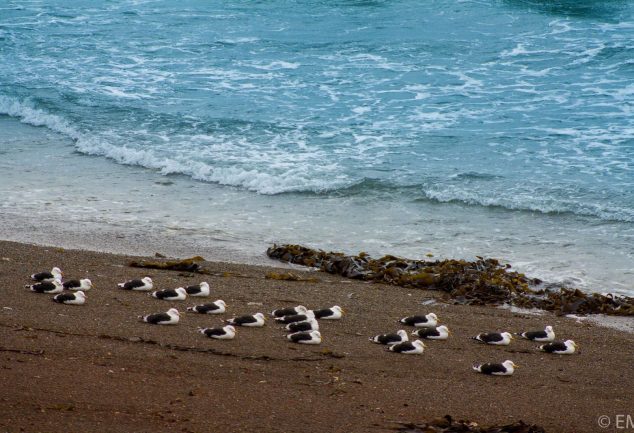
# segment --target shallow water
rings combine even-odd
[[[83,244],[151,253],[156,244],[180,253],[203,250],[214,258],[258,261],[270,242],[300,242],[326,249],[422,257],[428,252],[440,257],[496,256],[535,276],[588,288],[633,293],[634,264],[634,119],[631,100],[634,95],[634,5],[620,1],[434,1],[426,2],[341,1],[312,3],[284,2],[209,4],[191,1],[114,1],[104,6],[80,1],[46,4],[37,1],[4,3],[0,8],[0,113],[8,115],[0,119],[0,189],[5,237]],[[104,235],[91,240],[79,235],[97,230]]]

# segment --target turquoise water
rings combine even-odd
[[[289,2],[113,1],[102,3],[83,1],[0,1],[0,113],[4,115],[0,146],[2,208],[5,224],[25,213],[51,223],[37,238],[58,231],[57,243],[71,213],[74,224],[139,237],[177,232],[171,244],[188,245],[254,261],[271,241],[307,242],[316,247],[422,257],[427,251],[443,257],[501,256],[534,275],[596,289],[631,291],[634,272],[634,3],[625,1],[438,1],[355,1]],[[24,174],[24,163],[45,154],[55,165],[44,160],[39,173]],[[18,236],[27,240],[33,226]],[[18,237],[7,229],[3,237]]]

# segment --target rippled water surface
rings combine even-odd
[[[141,201],[160,178],[187,182],[203,202],[175,212],[178,224],[206,228],[212,223],[223,227],[222,233],[245,250],[262,251],[270,240],[307,241],[317,246],[419,256],[431,249],[439,255],[497,255],[521,263],[531,272],[584,284],[632,289],[634,204],[634,2],[622,1],[517,0],[479,1],[359,1],[288,2],[114,1],[0,2],[0,113],[55,133],[41,140],[41,146],[79,169],[101,170],[101,175],[125,183],[134,177]],[[19,136],[4,141],[4,175],[5,207],[46,214],[54,208],[8,190],[20,176],[22,147],[28,155],[31,131],[6,125]],[[124,218],[113,204],[114,186],[100,181],[91,187],[105,203],[86,220],[111,224]],[[64,205],[73,206],[86,180],[52,177],[45,182],[49,190],[73,191]],[[154,225],[174,225],[162,212],[164,206],[155,200],[144,205]],[[174,204],[183,197],[182,189],[165,188],[160,199]],[[228,197],[223,212],[208,203],[220,196]],[[110,161],[95,167],[94,155]],[[244,214],[253,216],[249,223],[239,222]],[[141,218],[135,225],[141,229],[148,220]]]

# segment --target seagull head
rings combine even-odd
[[[520,367],[518,365],[514,364],[514,362],[510,360],[507,360],[502,363],[502,365],[508,370],[509,370]]]
[[[226,307],[226,305],[225,301],[224,301],[220,299],[221,300],[216,300],[214,303],[217,305],[221,306]]]
[[[428,320],[430,320],[437,321],[438,319],[437,315],[434,313],[430,313],[425,316]]]
[[[405,330],[399,330],[398,332],[397,330],[397,335],[399,335],[403,341],[408,339],[408,336]],[[411,335],[415,335],[415,331],[414,333]]]
[[[187,293],[185,289],[186,288],[180,287],[176,289],[175,288],[175,292],[179,294],[179,295],[183,295],[186,296],[187,294]]]
[[[152,283],[152,279],[149,277],[145,277],[140,281],[142,281],[147,285],[153,284]]]
[[[173,315],[180,316],[180,312],[175,308],[170,308],[167,312],[167,314]]]

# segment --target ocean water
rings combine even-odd
[[[0,1],[0,234],[2,238],[113,251],[200,253],[210,258],[266,263],[263,253],[270,242],[293,242],[348,252],[391,253],[415,258],[492,256],[507,260],[530,275],[587,289],[634,294],[634,2],[622,1],[555,0],[305,1],[228,2],[124,0],[104,2],[76,1]]]

